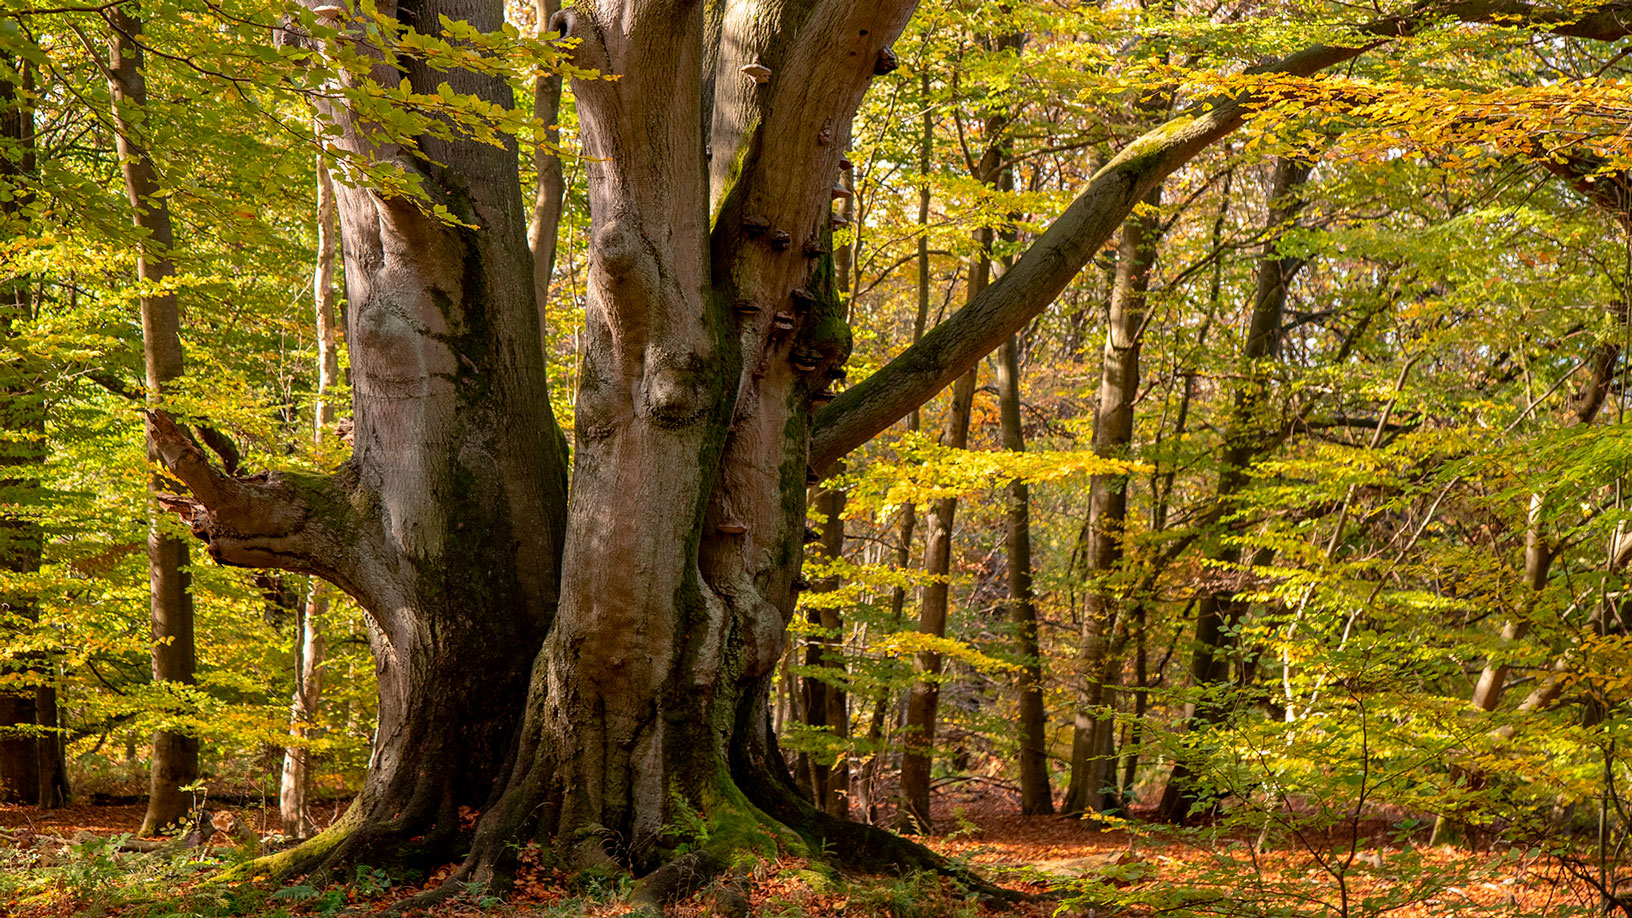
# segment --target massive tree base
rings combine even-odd
[[[253,861],[227,875],[227,879],[269,878],[281,882],[305,874],[322,883],[342,876],[349,867],[361,864],[427,872],[462,856],[464,862],[443,883],[395,907],[395,913],[413,913],[455,898],[475,886],[486,895],[503,894],[513,883],[519,853],[533,841],[547,849],[546,860],[582,876],[630,874],[638,878],[629,899],[637,908],[656,915],[664,905],[713,887],[716,908],[721,914],[744,913],[747,877],[754,866],[788,856],[807,858],[853,874],[931,873],[950,878],[983,902],[1019,902],[1024,895],[997,886],[915,842],[882,829],[837,818],[813,806],[798,792],[768,730],[750,732],[703,790],[687,798],[672,793],[662,837],[656,844],[638,849],[615,844],[616,833],[601,827],[546,826],[552,807],[519,783],[482,814],[472,835],[468,818],[411,807],[385,819],[389,807],[361,797],[335,825],[292,849]]]

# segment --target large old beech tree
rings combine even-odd
[[[919,849],[821,814],[796,797],[768,727],[766,694],[797,594],[808,478],[939,392],[1043,309],[1161,179],[1240,124],[1256,103],[1248,90],[1204,100],[1120,151],[1001,278],[883,369],[818,410],[850,347],[827,252],[833,191],[852,118],[868,85],[895,64],[889,47],[913,11],[913,0],[586,0],[549,23],[573,42],[573,65],[617,78],[575,80],[592,215],[592,260],[569,497],[566,443],[549,408],[517,149],[436,135],[394,139],[343,106],[325,110],[347,154],[414,175],[454,221],[429,216],[419,202],[353,182],[339,189],[356,420],[354,456],[329,477],[221,472],[181,423],[157,411],[149,419],[166,465],[191,493],[173,502],[220,563],[313,573],[347,590],[370,614],[381,698],[374,754],[363,792],[337,826],[255,871],[300,871],[388,853],[432,859],[470,852],[462,877],[499,877],[516,840],[540,839],[573,864],[619,864],[651,875],[658,891],[708,872],[730,848],[804,837],[851,857],[906,864]],[[1438,20],[1528,17],[1542,29],[1596,39],[1625,35],[1626,4],[1566,15],[1501,0],[1417,5],[1258,69],[1307,76]],[[342,79],[429,90],[441,84],[507,107],[513,102],[501,77],[432,67],[371,47],[363,19],[343,10],[337,21],[372,69]],[[378,11],[412,29],[437,31],[444,17],[488,33],[501,28],[502,0],[381,0]],[[674,827],[698,815],[709,823],[708,843],[676,863]],[[460,807],[481,811],[473,839],[461,829]]]

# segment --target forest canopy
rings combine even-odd
[[[1632,344],[1632,3],[1444,0],[1373,4],[836,0],[535,0],[11,0],[0,12],[0,898],[20,909],[177,907],[219,913],[334,913],[356,901],[420,909],[562,902],[561,909],[742,910],[942,914],[965,898],[1020,909],[1179,915],[1632,914],[1627,601],[1632,552],[1627,350]],[[968,851],[960,837],[1009,833],[1050,841],[1052,856]],[[896,895],[853,877],[893,875]]]

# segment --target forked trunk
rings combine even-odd
[[[723,3],[707,26],[700,5],[661,15],[637,6],[603,2],[560,14],[558,23],[580,40],[575,63],[619,75],[619,80],[575,82],[589,171],[592,255],[561,609],[536,671],[520,761],[507,799],[484,819],[478,845],[499,844],[529,820],[571,847],[580,863],[606,859],[651,868],[681,841],[668,828],[688,809],[732,831],[735,844],[755,833],[739,781],[781,798],[757,770],[778,759],[765,728],[765,694],[792,608],[803,536],[810,402],[848,352],[849,335],[833,284],[828,226],[844,132],[881,47],[904,23],[903,10],[857,9],[843,19],[780,35],[774,21],[801,14],[750,3]],[[724,36],[705,53],[705,30]],[[702,108],[711,84],[712,112]]]
[[[577,405],[573,503],[566,509],[563,445],[548,408],[534,280],[514,148],[428,134],[403,145],[341,107],[326,111],[347,154],[403,173],[458,222],[427,216],[422,202],[350,185],[341,190],[356,424],[354,458],[330,478],[285,474],[241,478],[215,468],[183,427],[161,412],[150,417],[156,446],[191,495],[166,498],[222,562],[318,574],[349,592],[369,614],[381,692],[379,735],[364,790],[340,826],[252,871],[273,873],[361,856],[375,844],[452,840],[460,804],[486,806],[464,877],[492,873],[519,839],[551,834],[580,861],[654,865],[682,842],[666,827],[708,820],[710,843],[648,879],[648,891],[672,890],[720,849],[789,838],[774,820],[827,839],[848,859],[924,866],[923,853],[880,834],[850,831],[795,798],[767,724],[765,697],[793,606],[808,481],[847,451],[922,404],[1047,306],[1154,183],[1243,122],[1251,99],[1223,96],[1129,146],[1091,179],[1076,202],[1000,280],[913,347],[825,408],[813,432],[810,405],[850,346],[827,252],[831,197],[848,126],[871,77],[895,66],[886,49],[912,12],[912,0],[821,0],[808,4],[591,0],[551,22],[575,41],[575,64],[618,77],[575,81],[592,216],[585,352]],[[446,19],[496,34],[503,15],[497,0],[390,0],[370,5],[368,25],[332,5],[350,51],[342,81],[375,80],[387,93],[440,86],[509,108],[510,91],[498,75],[434,70],[419,53],[387,59],[373,15],[427,31]],[[1360,54],[1359,48],[1317,46],[1267,69],[1306,74]],[[1420,21],[1396,18],[1363,27],[1374,34],[1404,35]]]

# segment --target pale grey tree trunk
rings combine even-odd
[[[309,743],[311,725],[320,711],[322,685],[321,673],[327,648],[322,629],[328,606],[327,585],[313,577],[303,605],[298,608],[296,618],[295,686],[291,703],[291,733],[299,742],[286,748],[280,782],[279,811],[286,834],[299,839],[310,835],[314,827],[308,807],[311,754]],[[322,444],[335,414],[329,392],[339,381],[340,371],[334,276],[338,223],[333,182],[326,161],[320,154],[315,163],[317,198],[317,239],[313,278],[318,375],[313,430],[314,443]]]
[[[322,668],[327,647],[321,627],[329,605],[322,583],[314,579],[296,617],[296,685],[291,706],[290,732],[300,743],[286,747],[280,780],[279,811],[285,834],[295,838],[307,838],[315,828],[308,804],[310,780],[312,725],[320,710],[322,686]]]
[[[417,177],[429,196],[467,225],[454,226],[426,213],[418,202],[347,183],[336,188],[344,254],[354,422],[353,457],[327,478],[283,473],[242,479],[213,466],[184,429],[166,416],[155,416],[167,462],[193,493],[173,503],[218,561],[249,566],[272,566],[320,576],[350,593],[367,613],[379,680],[379,718],[366,784],[348,811],[331,830],[255,869],[278,873],[312,870],[351,860],[441,863],[461,831],[459,809],[486,805],[512,759],[534,657],[555,614],[565,501],[565,449],[546,397],[539,317],[515,149],[433,136],[418,137],[414,152],[371,135],[348,110],[328,104],[319,115],[338,126],[344,152]],[[465,72],[436,73],[418,59],[389,66],[358,24],[342,17],[338,23],[373,62],[371,73],[343,72],[343,83],[439,85],[507,106],[513,101],[502,78]],[[437,23],[441,14],[491,32],[503,24],[499,4],[485,0],[383,4],[379,14],[413,23]]]

